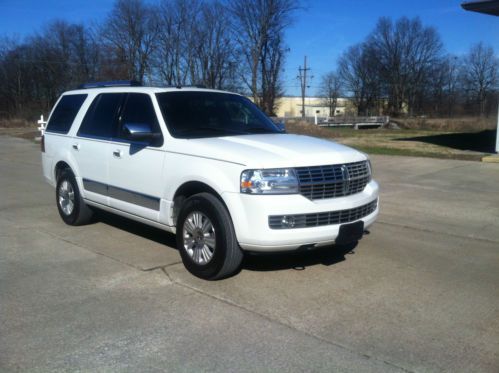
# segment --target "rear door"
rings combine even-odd
[[[109,206],[108,189],[107,191],[108,177],[108,158],[110,142],[116,126],[119,111],[126,97],[125,93],[104,93],[96,96],[85,116],[75,138],[73,140],[72,149],[79,167],[79,172],[84,188],[84,197],[88,199]]]
[[[110,144],[110,150],[107,156],[109,167],[109,189],[110,205],[115,208],[154,221],[159,221],[160,201],[163,192],[162,173],[165,154],[161,149],[164,139],[158,121],[151,97],[147,94],[141,93],[128,93],[119,117],[114,137]],[[153,130],[162,135],[152,143],[127,141],[122,128],[125,123],[133,123],[148,124]]]
[[[46,128],[42,145],[42,158],[43,172],[46,179],[54,184],[58,181],[54,179],[54,158],[56,153],[62,149],[66,149],[68,145],[68,141],[72,140],[67,135],[76,119],[82,115],[80,112],[82,106],[88,95],[86,94],[66,94],[60,98],[51,114]]]

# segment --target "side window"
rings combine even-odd
[[[50,132],[61,133],[65,134],[69,131],[74,120],[81,107],[87,96],[86,94],[76,94],[74,95],[66,95],[61,98],[58,103],[52,114],[48,123],[46,131]]]
[[[147,124],[151,126],[152,131],[160,134],[162,133],[159,125],[152,101],[150,96],[146,94],[136,93],[129,93],[126,100],[124,108],[121,113],[120,122],[120,127],[117,135],[119,139],[127,139],[123,132],[123,125],[127,123],[142,124]],[[163,142],[162,135],[161,138],[155,140],[150,146],[161,146]]]
[[[87,136],[108,139],[112,137],[118,112],[121,105],[122,101],[126,94],[114,93],[105,93],[97,96],[94,100],[83,120],[77,135],[85,137]]]

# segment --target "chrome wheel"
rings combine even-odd
[[[75,204],[75,195],[73,187],[71,183],[66,180],[63,180],[59,187],[58,196],[58,202],[61,209],[65,215],[69,216],[73,212]]]
[[[212,223],[208,217],[202,213],[197,211],[194,211],[189,214],[185,220],[183,227],[183,245],[187,253],[196,264],[204,265],[210,262],[215,251],[216,245],[216,241],[215,230]]]

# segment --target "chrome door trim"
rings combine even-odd
[[[157,211],[160,211],[160,198],[118,187],[99,182],[97,181],[83,178],[83,184],[85,190],[104,195],[116,199],[136,205]]]

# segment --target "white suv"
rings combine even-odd
[[[378,213],[378,184],[371,178],[371,165],[365,154],[327,140],[298,135],[286,134],[244,96],[227,92],[186,87],[170,88],[143,87],[127,82],[110,82],[83,86],[77,90],[65,92],[57,102],[49,118],[42,144],[43,173],[48,182],[56,188],[57,207],[64,222],[71,225],[84,224],[92,218],[92,208],[100,208],[177,234],[177,246],[185,266],[192,274],[205,279],[219,279],[233,274],[240,266],[244,251],[268,252],[303,249],[355,242],[361,238],[365,229],[373,223]]]

